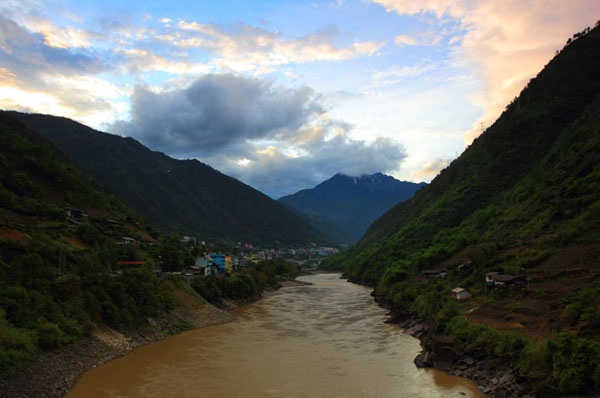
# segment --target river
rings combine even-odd
[[[270,294],[258,302],[234,311],[236,322],[193,330],[139,348],[123,357],[86,372],[70,392],[68,398],[127,397],[185,398],[200,397],[398,397],[480,397],[473,383],[432,369],[416,369],[412,360],[420,350],[419,340],[404,334],[397,326],[384,323],[386,311],[375,304],[367,288],[346,282],[334,274],[319,274],[298,278],[313,285],[288,287]]]

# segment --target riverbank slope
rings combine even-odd
[[[228,312],[262,298],[262,293],[240,301],[228,300],[222,309],[206,302],[188,291],[178,289],[175,293],[178,304],[174,310],[161,312],[158,316],[146,319],[146,323],[135,327],[117,331],[104,325],[96,325],[92,335],[73,344],[41,355],[22,370],[0,382],[0,398],[37,398],[41,397],[50,398],[64,397],[84,372],[125,355],[140,346],[154,342],[175,334],[202,327],[232,322],[236,318]],[[264,292],[305,283],[296,281],[283,281]]]

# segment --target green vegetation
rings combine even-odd
[[[598,287],[588,281],[600,275],[600,265],[595,254],[600,236],[600,29],[596,28],[567,47],[540,72],[494,123],[428,185],[417,192],[414,198],[397,205],[372,225],[363,239],[354,247],[323,263],[323,268],[342,269],[352,280],[376,287],[378,297],[405,311],[433,321],[441,332],[451,333],[468,349],[487,357],[520,363],[521,372],[538,390],[547,394],[599,391],[600,363],[598,335],[600,331]],[[552,303],[556,307],[562,307],[559,315],[548,316],[549,328],[562,331],[541,342],[467,322],[463,311],[476,306],[492,310],[503,302],[502,310],[520,313],[528,311],[526,300]],[[522,276],[530,282],[525,289],[487,291],[484,286],[485,274],[491,270]],[[459,285],[475,293],[475,298],[460,306],[450,298],[449,291]],[[420,274],[425,269],[446,269],[448,278],[438,281],[423,281]],[[460,274],[455,267],[470,260],[474,269],[471,275]]]
[[[90,333],[94,323],[103,323],[113,327],[133,326],[144,323],[146,318],[177,306],[173,291],[181,288],[179,283],[168,278],[155,278],[150,271],[161,252],[183,263],[190,256],[181,247],[173,245],[173,239],[164,238],[155,245],[116,245],[117,239],[122,236],[159,236],[148,226],[144,225],[132,211],[87,176],[79,171],[51,145],[13,119],[0,114],[0,193],[0,378],[18,369],[39,353],[69,344]],[[147,268],[124,270],[119,277],[111,276],[110,271],[118,268],[118,260],[144,260]],[[65,207],[80,209],[90,213],[87,217],[68,218]]]
[[[298,274],[298,270],[297,266],[280,259],[274,260],[266,260],[252,266],[242,274],[227,278],[212,276],[201,277],[192,284],[192,288],[208,302],[218,305],[222,304],[224,299],[228,300],[243,301],[253,298],[265,289],[276,287],[278,283],[284,280],[289,280]]]
[[[21,121],[34,131],[52,142],[82,169],[116,194],[134,210],[162,231],[197,236],[201,240],[231,242],[243,241],[255,244],[272,244],[276,242],[291,244],[303,244],[323,241],[322,235],[295,211],[231,177],[227,176],[196,160],[177,160],[160,153],[151,151],[136,140],[99,132],[69,119],[45,115],[7,112],[10,116]]]
[[[193,288],[180,277],[164,276],[157,278],[152,271],[162,267],[164,271],[178,271],[193,264],[201,249],[185,245],[178,236],[161,236],[149,226],[144,224],[134,212],[69,162],[56,148],[3,112],[0,116],[0,187],[0,378],[10,375],[25,365],[40,353],[70,344],[90,334],[96,324],[105,324],[113,328],[148,327],[147,318],[168,319],[170,327],[186,328],[191,326],[172,311],[185,304],[177,297],[182,291],[202,305],[206,300],[219,304],[223,299],[244,300],[294,274],[296,267],[278,260],[260,262],[243,275],[230,278],[207,277],[196,283]],[[120,261],[139,261],[145,263],[135,268],[121,268]],[[120,245],[116,242],[123,236],[137,237],[138,242]]]

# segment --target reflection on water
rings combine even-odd
[[[301,277],[314,285],[283,288],[256,303],[235,311],[237,322],[194,330],[139,348],[126,356],[87,372],[69,394],[69,398],[114,397],[403,397],[445,397],[480,396],[471,382],[436,371],[416,369],[412,361],[420,349],[418,340],[403,334],[397,327],[384,323],[386,311],[375,305],[368,289],[339,280],[339,275],[323,274]]]

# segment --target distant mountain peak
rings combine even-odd
[[[351,243],[359,239],[373,221],[394,205],[413,196],[416,190],[420,188],[425,183],[420,184],[400,181],[391,176],[379,172],[372,174],[363,174],[359,176],[351,176],[340,172],[311,189],[302,190],[292,195],[288,195],[278,199],[281,201],[308,215],[324,217],[336,222],[352,238],[352,242],[340,242],[344,243]]]

